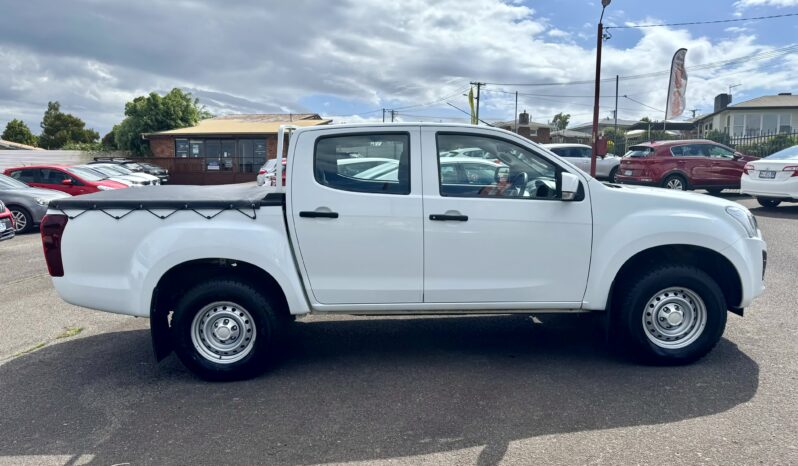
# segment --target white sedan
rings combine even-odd
[[[583,144],[567,143],[558,143],[554,144],[543,144],[544,147],[573,164],[585,172],[590,173],[592,150],[591,146]],[[614,155],[609,154],[602,157],[598,157],[596,161],[596,178],[601,179],[605,179],[611,182],[615,182],[615,176],[617,173],[621,158]]]
[[[755,196],[760,204],[765,207],[772,208],[777,206],[782,202],[798,202],[798,144],[791,147],[775,153],[760,160],[746,164],[741,179],[741,193]]]

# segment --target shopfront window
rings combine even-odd
[[[175,158],[199,158],[204,159],[204,170],[214,172],[228,172],[237,171],[243,173],[256,173],[260,167],[267,161],[267,143],[265,139],[175,139]]]

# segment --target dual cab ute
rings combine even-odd
[[[311,313],[390,315],[482,313],[603,312],[609,317],[610,338],[629,354],[660,365],[692,362],[709,352],[723,334],[728,309],[739,314],[762,292],[766,245],[750,211],[734,203],[700,194],[600,183],[539,145],[508,131],[475,126],[429,124],[323,125],[297,129],[291,134],[287,160],[288,183],[274,187],[244,186],[208,187],[158,186],[145,190],[122,190],[53,201],[41,229],[48,267],[58,293],[69,303],[94,309],[150,318],[156,357],[162,358],[174,350],[185,365],[203,378],[222,380],[252,376],[265,368],[293,316]],[[477,147],[491,155],[491,166],[446,162],[451,151]],[[343,161],[355,158],[389,159],[361,172],[352,172]],[[282,163],[275,178],[281,180]]]

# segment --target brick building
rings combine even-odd
[[[169,170],[171,184],[223,184],[253,181],[260,167],[267,159],[276,157],[277,147],[277,131],[281,125],[311,126],[329,124],[331,120],[322,119],[318,114],[252,114],[220,116],[200,121],[196,126],[141,135],[149,142],[152,157],[147,160]]]
[[[530,121],[529,114],[525,111],[519,114],[517,122],[513,121],[503,121],[494,123],[494,126],[514,132],[531,140],[538,143],[547,143],[551,142],[551,126],[547,124]]]

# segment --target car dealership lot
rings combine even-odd
[[[172,357],[157,365],[153,360],[146,320],[89,311],[62,303],[49,283],[37,235],[23,235],[0,245],[0,354],[0,464],[167,463],[329,463],[360,462],[461,464],[524,463],[751,463],[780,464],[798,462],[798,328],[794,323],[798,289],[798,251],[795,247],[798,205],[785,205],[771,212],[760,208],[753,199],[729,195],[754,211],[769,244],[768,291],[747,310],[744,320],[731,314],[724,339],[707,358],[689,367],[659,368],[634,365],[609,355],[592,316],[519,316],[412,318],[313,317],[300,320],[295,327],[291,357],[257,380],[213,385],[194,378]]]

